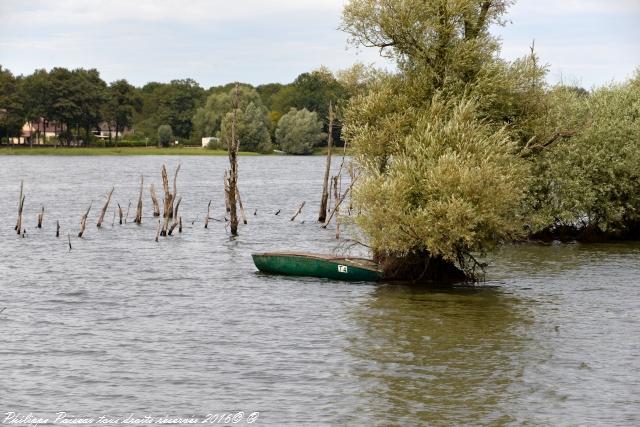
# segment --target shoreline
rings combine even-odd
[[[168,147],[160,148],[155,146],[151,147],[65,147],[61,146],[57,147],[27,146],[5,146],[0,146],[0,156],[34,156],[38,155],[45,156],[164,156],[177,156],[181,155],[202,156],[228,156],[227,150],[215,150],[198,147]],[[253,152],[244,152],[242,151],[237,154],[243,156],[259,156],[288,155],[283,153],[273,153],[265,154]],[[303,155],[299,157],[314,156],[322,156],[326,154],[326,148],[321,148],[314,150],[313,154]]]
[[[23,146],[19,147],[5,146],[0,146],[0,156],[28,156],[37,155],[60,156],[118,156],[161,155],[171,156],[180,155],[207,156],[228,156],[227,150],[213,150],[197,147],[169,147],[165,148],[151,147],[43,147],[35,147]],[[259,156],[259,153],[246,152],[242,152],[238,155],[247,156]]]

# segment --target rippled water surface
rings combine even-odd
[[[334,230],[322,230],[315,224],[324,160],[320,157],[243,157],[240,161],[240,188],[250,224],[240,227],[240,238],[230,241],[223,222],[213,221],[205,231],[203,221],[208,201],[212,200],[212,216],[223,217],[222,177],[227,158],[180,157],[0,157],[0,311],[0,334],[0,410],[49,416],[63,410],[78,416],[196,416],[225,411],[261,412],[255,425],[640,425],[640,245],[527,245],[508,247],[493,255],[488,281],[482,287],[435,291],[382,284],[349,284],[324,280],[277,277],[256,273],[250,252],[289,249],[326,252],[336,249]],[[146,189],[143,225],[131,224],[140,174],[160,188],[160,167],[166,159],[171,169],[180,161],[182,168],[178,179],[184,233],[154,242],[157,221],[150,215],[150,200]],[[94,226],[106,193],[114,185],[114,203],[132,204],[129,224],[112,226],[113,206],[109,208],[103,229]],[[25,238],[13,232],[21,178],[25,180]],[[85,239],[76,238],[80,216],[93,200]],[[45,205],[44,228],[36,230],[36,214]],[[292,222],[290,218],[301,201],[307,202],[302,215]],[[55,238],[55,220],[61,223],[61,238]]]

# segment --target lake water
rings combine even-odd
[[[0,157],[0,311],[0,334],[0,416],[9,411],[54,419],[60,410],[76,417],[193,417],[202,421],[208,414],[245,412],[244,424],[249,413],[260,412],[253,425],[432,425],[631,426],[640,424],[640,245],[523,245],[508,247],[493,255],[488,280],[480,287],[433,290],[385,284],[350,284],[325,280],[268,276],[255,272],[250,252],[273,250],[331,251],[339,247],[333,229],[323,230],[316,223],[324,161],[322,157],[241,157],[240,162],[240,189],[250,224],[241,226],[239,239],[230,240],[223,222],[213,221],[207,230],[202,227],[208,201],[212,200],[212,217],[224,216],[222,182],[226,157]],[[172,168],[181,162],[178,184],[184,232],[155,242],[157,220],[152,217],[147,186],[153,181],[161,194],[160,168],[164,160]],[[109,208],[102,230],[94,227],[98,212],[111,185],[116,187],[112,202],[132,206],[128,224],[112,226],[113,206]],[[21,179],[25,179],[25,238],[16,236],[14,230]],[[141,227],[132,223],[140,173],[145,175],[145,212]],[[76,237],[81,214],[94,201],[84,240]],[[34,227],[42,203],[46,207],[43,229]],[[302,214],[293,222],[289,219],[303,200],[307,202]],[[55,221],[60,220],[61,238],[55,238]]]

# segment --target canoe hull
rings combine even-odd
[[[345,258],[308,254],[274,253],[264,253],[262,254],[252,254],[254,263],[259,270],[266,273],[294,276],[303,276],[325,278],[346,281],[378,281],[382,279],[382,274],[371,261],[367,260]]]

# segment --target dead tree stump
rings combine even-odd
[[[24,202],[24,197],[23,190],[24,182],[22,179],[20,189],[20,193],[18,207],[18,216],[16,224],[14,228],[15,231],[17,231],[17,234],[21,234],[22,222],[22,213]]]
[[[85,213],[81,218],[80,225],[80,232],[79,232],[77,237],[82,238],[85,231],[87,218],[89,213],[92,206],[92,201],[89,206],[89,207]]]
[[[42,206],[41,211],[38,215],[37,220],[37,228],[42,228],[43,219],[45,210],[44,206]]]
[[[108,193],[106,202],[105,203],[102,209],[98,220],[96,225],[99,229],[101,227],[104,220],[104,217],[109,206],[113,191],[114,191],[114,187],[112,187],[112,190]]]
[[[207,212],[204,223],[204,227],[205,229],[209,227],[208,226],[210,215],[210,209],[212,201],[210,200],[208,204]]]
[[[155,217],[159,217],[160,215],[160,209],[155,188],[153,182],[150,187],[150,193],[152,201],[153,207],[153,216]]]
[[[119,224],[122,225],[123,223],[123,211],[119,203],[117,204],[118,206],[119,220]]]
[[[238,236],[238,221],[236,201],[237,197],[238,167],[237,157],[239,148],[239,140],[236,135],[236,126],[237,118],[239,85],[236,83],[233,104],[233,108],[230,140],[227,141],[229,162],[230,162],[230,169],[228,181],[228,198],[230,210],[230,231],[232,236]]]
[[[141,182],[140,187],[139,196],[136,209],[136,215],[134,221],[136,223],[139,225],[141,224],[142,220],[143,205],[142,198],[143,193],[144,179],[142,175],[141,176]]]

